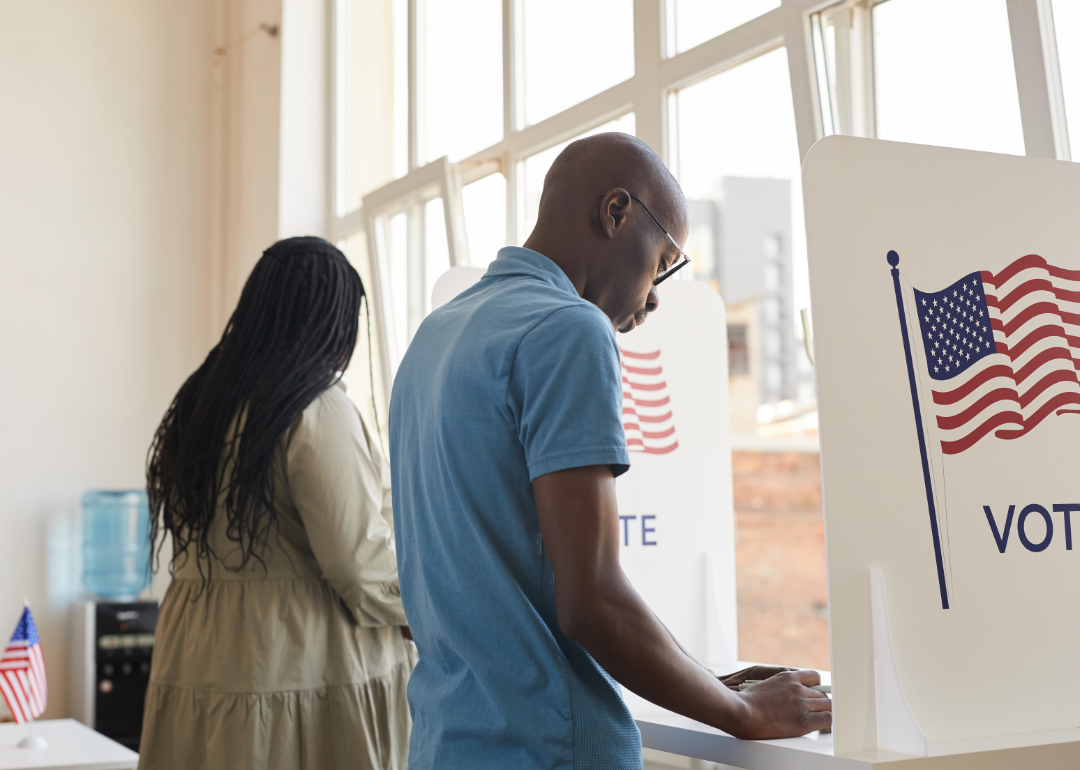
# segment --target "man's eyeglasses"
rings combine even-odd
[[[653,282],[653,286],[657,286],[691,261],[688,256],[684,253],[675,240],[648,208],[641,200],[634,196],[630,196],[632,200],[636,201],[645,210],[674,246],[678,254],[682,257],[682,261],[669,268],[655,277]]]

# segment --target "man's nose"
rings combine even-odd
[[[649,313],[653,313],[658,309],[660,302],[656,287],[654,285],[650,290],[647,296],[645,309]]]

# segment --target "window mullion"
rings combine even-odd
[[[634,52],[635,68],[633,93],[634,97],[633,109],[636,113],[636,132],[638,137],[652,148],[663,160],[667,160],[665,115],[666,111],[666,100],[661,88],[659,73],[663,44],[662,33],[664,26],[662,0],[634,0]]]
[[[1026,155],[1031,156],[1064,159],[1070,159],[1064,108],[1050,0],[1007,0],[1009,22]]]
[[[852,71],[852,95],[853,101],[854,135],[872,138],[876,136],[876,118],[874,86],[872,17],[870,0],[861,0],[852,7],[852,20],[853,42],[851,63]]]
[[[521,57],[521,0],[502,0],[503,18],[503,73],[504,147],[511,146],[510,137],[519,128],[524,95],[523,91]],[[506,183],[506,238],[508,244],[518,245],[517,216],[518,199],[516,181],[516,159],[507,151],[502,154],[501,167]]]
[[[787,53],[800,157],[804,158],[813,144],[824,135],[813,54],[813,48],[810,36],[810,13],[814,5],[806,0],[782,0],[784,39]]]
[[[346,95],[347,71],[345,66],[347,17],[348,11],[346,0],[335,0],[331,4],[331,42],[329,54],[329,132],[330,151],[327,158],[330,165],[328,172],[330,202],[326,232],[333,234],[337,231],[337,221],[346,211],[347,205],[346,172],[347,154]]]
[[[413,171],[426,163],[426,142],[425,57],[425,27],[424,21],[425,0],[408,0],[408,122],[409,146],[408,150],[409,170]]]

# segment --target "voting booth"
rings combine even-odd
[[[621,563],[631,582],[672,633],[700,662],[731,668],[737,660],[737,626],[734,553],[734,524],[727,398],[727,348],[725,311],[721,298],[711,287],[697,282],[668,281],[660,289],[662,309],[630,333],[617,335],[622,360],[623,420],[632,467],[616,481],[620,519]],[[483,268],[455,267],[440,277],[433,290],[432,306],[437,308],[482,278]]]
[[[1071,515],[1080,509],[1075,437],[1080,427],[1080,167],[1072,163],[832,136],[812,148],[804,167],[804,191],[815,336],[830,601],[836,756],[878,751],[937,760],[936,766],[1079,767],[1080,763],[1080,702],[1072,685],[1080,671],[1080,614],[1072,610],[1080,596],[1080,560],[1073,548]],[[984,757],[978,765],[942,764],[974,752]]]

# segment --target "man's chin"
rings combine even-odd
[[[622,326],[617,328],[620,333],[628,333],[638,326],[644,323],[647,317],[647,313],[640,313],[631,318]]]

